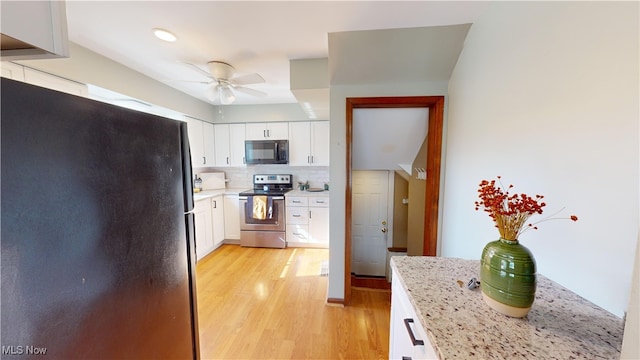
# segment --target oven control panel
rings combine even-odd
[[[269,185],[274,184],[292,184],[291,180],[292,176],[291,174],[253,174],[253,183],[257,185],[258,184],[267,184]]]

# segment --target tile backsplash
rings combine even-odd
[[[325,183],[329,184],[329,167],[296,167],[284,165],[252,165],[254,166],[238,167],[212,168],[196,168],[192,170],[194,174],[205,172],[224,172],[227,180],[227,188],[252,188],[253,174],[293,174],[293,186],[296,187],[298,182],[303,182],[308,181],[310,187],[317,187],[321,188]]]

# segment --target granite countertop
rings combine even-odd
[[[391,262],[391,267],[405,289],[422,325],[427,332],[431,343],[441,359],[619,359],[624,325],[622,319],[612,314],[543,276],[538,273],[536,298],[529,314],[521,319],[511,318],[496,312],[485,304],[479,288],[471,291],[465,286],[472,277],[479,278],[480,261],[437,257],[415,256],[393,256]]]

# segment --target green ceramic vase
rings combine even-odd
[[[506,315],[514,317],[524,317],[529,311],[535,299],[536,285],[536,266],[534,257],[530,251],[516,240],[511,241],[502,238],[487,244],[483,250],[481,260],[481,291],[486,303],[495,310]]]

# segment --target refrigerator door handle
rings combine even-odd
[[[192,209],[192,210],[185,212],[184,215],[195,214],[195,209]]]

